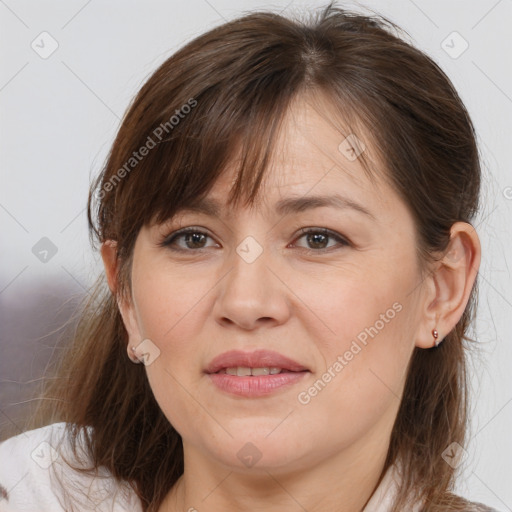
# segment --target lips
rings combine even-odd
[[[277,368],[282,372],[297,372],[310,371],[306,367],[295,361],[274,351],[260,350],[249,352],[238,351],[234,350],[222,354],[214,358],[208,365],[205,370],[206,374],[227,373],[233,374],[233,369],[272,369],[272,373],[276,373]],[[247,372],[243,375],[249,375]]]
[[[228,395],[245,399],[253,399],[266,397],[275,393],[284,392],[300,382],[310,373],[309,369],[297,362],[276,352],[263,350],[257,350],[252,352],[234,351],[227,352],[218,356],[212,360],[205,370],[205,374],[216,389]]]

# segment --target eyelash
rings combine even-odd
[[[341,247],[332,247],[320,249],[310,249],[303,247],[298,248],[308,253],[323,253],[352,245],[346,238],[333,231],[326,228],[302,228],[299,230],[300,236],[295,240],[298,240],[308,234],[322,234],[336,240]],[[172,245],[177,239],[187,234],[201,234],[211,238],[208,233],[198,228],[191,227],[187,227],[170,234],[158,246],[165,247],[176,252],[199,252],[207,248],[190,249],[180,248]]]

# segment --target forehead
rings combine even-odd
[[[346,197],[372,202],[385,200],[387,192],[393,196],[393,190],[387,186],[383,166],[373,153],[370,140],[365,131],[358,126],[350,127],[339,116],[332,113],[332,105],[321,97],[302,96],[293,101],[284,118],[275,144],[273,154],[259,192],[258,204],[278,201],[284,197],[312,195],[341,194]],[[234,158],[214,185],[208,195],[220,202],[227,196],[236,179],[239,160]],[[365,168],[362,158],[371,166],[371,177]],[[357,134],[351,130],[357,128]]]

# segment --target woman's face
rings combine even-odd
[[[379,178],[373,184],[365,175],[356,153],[348,151],[345,137],[334,128],[327,115],[298,100],[289,111],[258,205],[251,209],[228,210],[224,205],[234,177],[229,168],[207,196],[220,207],[218,212],[183,211],[164,225],[142,228],[134,249],[132,272],[132,303],[122,310],[132,344],[146,354],[148,381],[163,412],[183,438],[186,465],[191,459],[246,471],[311,468],[315,463],[347,455],[384,459],[400,401],[408,364],[416,341],[425,298],[417,257],[413,218],[399,196]],[[185,227],[192,227],[196,234],[170,235]]]

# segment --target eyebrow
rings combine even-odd
[[[350,209],[363,214],[376,221],[376,217],[369,210],[360,204],[350,199],[337,194],[325,195],[305,196],[284,198],[278,201],[275,206],[275,212],[279,215],[283,216],[308,210],[321,207],[333,207],[339,209]],[[212,198],[202,198],[195,203],[182,208],[182,211],[188,211],[206,214],[206,215],[219,217],[222,209],[222,204]]]

